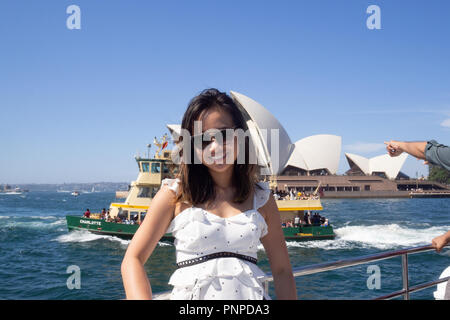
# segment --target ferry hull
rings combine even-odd
[[[125,239],[131,239],[140,225],[130,225],[126,224],[109,222],[99,219],[94,219],[75,216],[66,216],[67,224],[69,231],[76,230],[82,230],[91,232],[96,234],[116,236]],[[304,226],[302,227],[290,228],[283,228],[284,235],[286,240],[304,241],[315,240],[321,240],[334,239],[335,235],[331,226],[324,227],[314,226]],[[173,241],[174,237],[170,233],[166,233],[161,240],[166,241]]]
[[[300,227],[289,227],[283,228],[283,232],[286,240],[304,241],[321,240],[331,240],[335,238],[335,235],[332,226],[320,227],[322,226],[302,226]]]
[[[119,237],[125,239],[130,239],[133,237],[139,226],[140,225],[134,224],[136,225],[109,222],[99,219],[92,219],[83,217],[73,216],[66,216],[67,226],[69,231],[76,230],[82,230],[91,232],[96,234],[105,235],[110,235]],[[169,234],[165,234],[161,240],[173,241],[173,235]]]

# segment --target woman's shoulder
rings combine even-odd
[[[167,178],[162,180],[160,189],[164,189],[163,188],[165,185],[171,194],[175,193],[175,196],[178,196],[180,191],[180,187],[181,181],[179,178]],[[186,209],[192,206],[192,205],[184,201],[175,201],[174,217],[185,210]]]

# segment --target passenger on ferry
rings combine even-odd
[[[90,214],[91,214],[89,209],[86,209],[86,212],[84,213],[84,217],[89,218],[90,218]]]
[[[320,215],[318,213],[314,213],[314,214],[312,218],[312,225],[315,226],[320,226]]]
[[[304,219],[305,225],[310,225],[311,223],[310,219],[309,214],[307,211],[304,215]]]
[[[300,217],[298,216],[297,215],[294,219],[294,227],[298,227],[300,223]]]
[[[105,219],[106,214],[106,210],[107,209],[103,208],[101,214],[101,219]]]
[[[291,189],[289,193],[289,199],[291,200],[295,200],[295,198],[293,190]]]

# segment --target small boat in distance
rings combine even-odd
[[[7,184],[3,186],[1,184],[0,187],[0,194],[11,195],[20,195],[25,192],[28,192],[28,190],[19,188],[20,187],[13,188]]]
[[[77,191],[74,191],[70,194],[73,196],[78,196],[81,194]]]

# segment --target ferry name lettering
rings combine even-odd
[[[94,221],[84,220],[80,220],[80,223],[83,224],[98,225],[99,225],[100,227],[101,223],[100,221]]]

